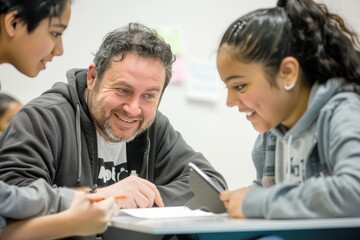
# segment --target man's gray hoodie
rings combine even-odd
[[[42,178],[52,185],[54,184],[61,187],[79,187],[92,186],[96,183],[100,167],[98,162],[96,130],[90,115],[84,96],[85,91],[87,70],[75,69],[67,72],[68,84],[61,82],[57,83],[49,90],[23,107],[13,119],[1,138],[0,145],[0,179],[8,183],[22,186],[29,184],[37,179]],[[149,180],[157,186],[163,199],[165,206],[172,206],[183,205],[192,198],[193,194],[188,186],[189,170],[188,163],[192,162],[205,172],[221,186],[226,189],[225,179],[212,166],[201,153],[196,152],[185,142],[180,133],[173,128],[167,118],[158,111],[155,120],[151,127],[126,145],[128,171],[134,170],[139,173],[139,177]]]

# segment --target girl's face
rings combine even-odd
[[[15,24],[8,34],[9,38],[9,41],[6,47],[5,61],[11,64],[24,74],[30,77],[36,77],[40,71],[45,69],[48,62],[52,61],[54,56],[59,56],[63,54],[62,35],[68,24],[70,17],[70,1],[66,1],[66,6],[61,16],[60,17],[46,18],[41,21],[36,29],[29,34],[27,30],[27,25],[20,21],[15,19],[13,21]]]
[[[284,90],[283,85],[289,80],[289,76],[282,76],[278,73],[276,82],[271,85],[269,80],[265,75],[264,69],[262,65],[258,63],[243,63],[233,58],[229,53],[231,50],[226,44],[220,47],[217,58],[217,67],[221,78],[225,84],[228,90],[227,103],[229,107],[237,106],[240,112],[245,113],[247,118],[258,132],[265,132],[275,127],[281,123],[290,128],[300,117],[303,112],[298,112],[298,103],[293,100],[297,90],[294,88],[293,92]]]

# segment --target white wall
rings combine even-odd
[[[3,91],[11,93],[17,97],[24,103],[36,97],[49,88],[57,81],[65,81],[65,71],[71,68],[86,68],[92,60],[92,55],[97,49],[106,33],[131,21],[137,21],[149,26],[162,25],[176,25],[181,27],[183,31],[185,44],[185,57],[187,61],[198,60],[208,62],[213,62],[218,44],[223,33],[231,22],[244,13],[257,8],[270,7],[277,3],[273,0],[183,0],[179,1],[169,0],[133,0],[129,1],[109,0],[75,0],[72,6],[72,14],[69,27],[63,37],[65,52],[63,56],[55,59],[47,66],[47,70],[43,72],[35,79],[30,79],[19,74],[11,66],[5,65],[0,66],[0,77]],[[206,103],[191,101],[186,98],[185,91],[186,83],[170,85],[166,91],[159,109],[168,116],[176,129],[180,131],[189,144],[206,156],[209,160],[226,178],[230,188],[233,188],[249,184],[256,175],[251,161],[251,150],[256,134],[244,115],[238,113],[236,109],[230,109],[225,106],[226,93],[225,88],[221,85],[219,97],[217,103]],[[351,0],[326,0],[330,8],[339,11],[355,26],[355,30],[360,30],[360,18],[355,10],[360,9],[360,2]]]

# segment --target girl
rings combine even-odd
[[[221,41],[217,57],[217,65],[219,73],[228,90],[227,105],[231,107],[236,106],[247,118],[260,134],[253,149],[253,161],[257,171],[257,178],[254,182],[254,186],[223,192],[221,197],[231,216],[241,218],[305,218],[350,217],[360,216],[360,127],[360,63],[358,39],[339,16],[330,12],[324,4],[318,4],[311,0],[289,0],[278,2],[278,7],[253,11],[238,19],[227,29]]]
[[[14,186],[10,186],[0,181],[0,239],[38,239],[55,239],[75,235],[83,236],[105,231],[108,221],[119,211],[113,197],[98,203],[93,203],[90,197],[83,193],[73,191],[69,189],[53,188],[40,179],[27,187],[21,188]],[[53,57],[62,55],[63,51],[61,35],[66,28],[70,17],[70,0],[33,0],[29,1],[19,0],[0,0],[0,63],[10,63],[21,72],[30,77],[36,77],[41,70],[46,68],[47,62],[51,61]],[[5,219],[23,219],[30,218],[32,219],[14,222],[5,227]],[[52,214],[46,216],[34,217],[45,214]]]

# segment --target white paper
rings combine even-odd
[[[134,217],[150,219],[171,218],[192,217],[210,216],[215,215],[214,213],[202,211],[203,210],[192,210],[185,206],[180,206],[176,207],[172,207],[154,208],[143,208],[127,209],[123,209],[120,211],[120,215],[129,215]]]
[[[220,85],[221,82],[215,64],[210,63],[206,62],[197,62],[193,61],[190,63],[189,74],[189,78],[187,82],[186,93],[187,91],[187,97],[192,100],[196,100],[201,101],[212,103],[216,103],[218,100]]]

